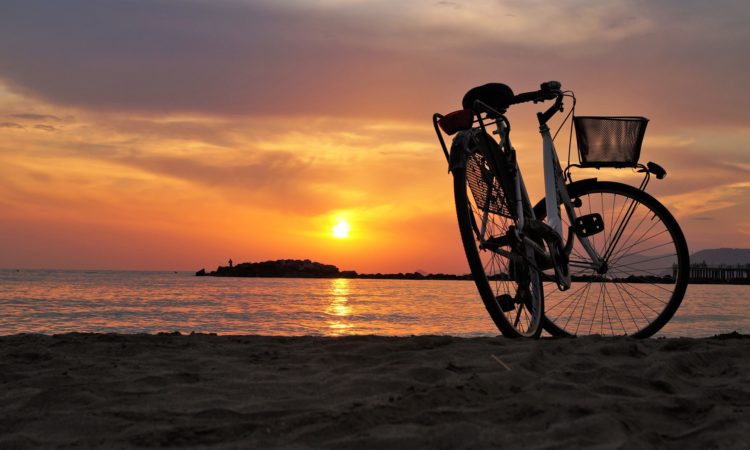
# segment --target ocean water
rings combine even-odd
[[[299,335],[330,335],[369,334],[404,336],[422,334],[441,334],[461,336],[493,336],[499,333],[490,319],[471,281],[326,279],[232,278],[196,277],[191,273],[96,271],[0,270],[0,335],[21,333],[110,332],[124,333],[195,332],[226,334]],[[690,285],[678,313],[657,336],[678,336],[701,337],[736,331],[750,334],[750,286],[716,285]]]

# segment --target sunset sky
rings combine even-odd
[[[505,82],[518,92],[536,89],[541,81],[557,80],[576,93],[580,115],[642,115],[650,118],[641,161],[655,161],[668,169],[667,179],[653,182],[648,189],[674,213],[686,234],[691,253],[709,247],[750,247],[750,8],[747,1],[437,1],[65,0],[7,0],[0,2],[0,268],[55,268],[196,270],[233,262],[307,258],[362,272],[468,272],[457,229],[450,174],[432,128],[431,114],[456,110],[466,89],[491,81]],[[524,177],[535,200],[542,196],[541,151],[533,117],[539,106],[521,105],[508,111]],[[630,169],[578,174],[640,183]],[[342,221],[350,225],[348,238],[334,238],[331,229]],[[567,145],[558,143],[562,160],[566,159]]]

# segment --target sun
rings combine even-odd
[[[334,238],[341,239],[349,238],[350,226],[345,220],[340,220],[337,224],[333,226],[332,230],[332,234]]]

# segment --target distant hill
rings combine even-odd
[[[699,251],[691,255],[690,258],[691,264],[699,264],[705,262],[708,266],[727,265],[741,265],[750,264],[750,249],[730,248],[720,248],[716,249],[708,249]]]

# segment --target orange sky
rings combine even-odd
[[[749,6],[742,2],[651,2],[611,1],[537,2],[251,1],[3,1],[0,12],[0,267],[196,270],[234,262],[304,257],[363,272],[467,272],[455,221],[450,176],[430,124],[431,114],[456,109],[466,89],[493,80],[507,83],[518,92],[535,89],[539,82],[555,78],[577,93],[580,114],[643,115],[651,118],[641,159],[659,162],[670,172],[664,181],[654,181],[649,190],[672,210],[684,228],[691,251],[715,247],[750,247],[750,152],[750,95],[746,86]],[[533,122],[536,107],[524,104],[510,111],[515,143],[533,198],[542,194],[539,144]],[[641,179],[624,169],[592,174],[635,184]],[[330,229],[343,218],[352,226],[349,239],[333,239]]]

